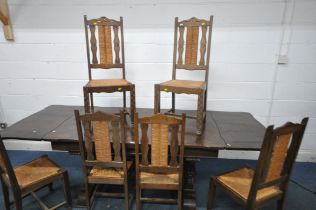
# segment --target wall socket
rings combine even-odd
[[[3,129],[7,128],[7,123],[0,123],[0,128]]]
[[[279,55],[278,60],[278,64],[288,64],[288,56],[286,55]]]

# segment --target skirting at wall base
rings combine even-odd
[[[250,159],[254,160],[258,159],[259,153],[258,151],[242,151],[224,150],[220,150],[219,153],[219,158],[230,159]],[[316,162],[316,151],[310,150],[300,150],[297,159],[297,161],[304,162]]]
[[[10,141],[5,141],[5,145],[8,150],[21,150],[52,151],[51,142],[37,141],[15,140],[8,140]],[[258,159],[259,153],[258,151],[242,151],[224,150],[220,150],[219,153],[219,158],[230,159],[249,159],[254,160]],[[301,150],[298,156],[297,161],[304,162],[316,162],[316,151],[310,150]]]

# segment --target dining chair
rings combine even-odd
[[[0,180],[1,180],[5,209],[9,210],[11,205],[10,196],[10,190],[14,198],[15,210],[22,210],[22,202],[23,198],[31,194],[43,210],[52,210],[64,207],[71,209],[71,196],[69,183],[68,174],[66,170],[59,167],[56,163],[49,159],[47,155],[42,156],[29,162],[14,168],[12,166],[10,160],[3,142],[2,138],[0,136]],[[64,198],[65,200],[57,204],[52,207],[48,207],[36,194],[36,191],[48,186],[50,190],[53,190],[52,184],[56,181],[60,181],[63,183],[64,191]]]
[[[88,20],[86,14],[84,17],[85,31],[89,78],[89,81],[83,88],[85,112],[89,113],[94,111],[93,93],[104,93],[123,92],[123,109],[125,114],[130,114],[131,122],[133,125],[133,117],[135,110],[135,85],[126,80],[125,69],[124,43],[123,20],[121,16],[119,21],[104,17]],[[92,70],[97,70],[95,69],[107,70],[114,69],[123,71],[120,78],[94,79]],[[126,92],[130,91],[130,112],[127,112],[126,107]]]
[[[207,209],[211,210],[213,205],[216,187],[220,187],[220,188],[248,210],[256,210],[261,208],[273,201],[277,201],[277,209],[282,210],[283,209],[289,181],[291,173],[304,133],[309,118],[304,118],[299,125],[289,122],[282,126],[274,129],[274,126],[269,126],[266,131],[258,161],[255,170],[249,167],[245,167],[228,172],[211,178],[209,188],[208,202]]]
[[[160,113],[160,92],[172,92],[172,107],[166,114],[176,115],[177,116],[175,108],[175,94],[193,94],[198,96],[197,111],[195,116],[187,116],[187,118],[196,119],[196,126],[198,135],[202,134],[204,126],[207,106],[207,97],[208,79],[209,69],[210,53],[213,18],[211,15],[209,20],[198,19],[194,17],[188,20],[178,21],[178,17],[175,18],[174,39],[173,64],[172,69],[172,80],[158,84],[155,84],[155,92],[154,113]],[[204,71],[204,81],[188,80],[183,80],[177,79],[177,70]],[[185,54],[184,59],[183,54]]]
[[[179,210],[181,210],[183,205],[182,187],[183,183],[183,168],[184,146],[185,122],[185,114],[182,114],[182,119],[179,119],[172,116],[168,116],[161,114],[157,114],[152,116],[139,118],[136,112],[134,121],[135,123],[134,130],[135,152],[136,174],[136,210],[140,210],[141,206],[141,202],[156,202],[177,204]],[[142,190],[168,190],[177,192],[177,199],[150,198],[142,196]],[[138,125],[140,125],[141,131],[141,138],[139,142]],[[140,142],[141,152],[141,161],[140,158],[140,153],[139,144]],[[151,138],[148,138],[148,132],[150,132]],[[169,129],[171,133],[169,137]]]
[[[75,110],[75,114],[79,143],[81,157],[85,182],[86,206],[91,210],[95,196],[112,197],[124,197],[125,210],[129,210],[129,199],[130,195],[128,189],[128,176],[131,175],[132,170],[132,161],[127,161],[125,141],[126,139],[124,123],[124,115],[123,111],[120,112],[120,116],[110,114],[99,111],[94,113],[80,115],[78,110]],[[116,185],[123,186],[124,193],[104,192],[99,189],[101,185],[109,185],[111,186]]]

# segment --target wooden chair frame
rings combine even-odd
[[[15,204],[15,210],[22,210],[22,202],[23,198],[29,195],[32,195],[39,205],[43,210],[54,210],[67,205],[70,210],[72,202],[71,199],[71,194],[69,184],[68,174],[66,170],[61,169],[55,174],[44,179],[39,180],[34,183],[30,185],[24,186],[23,187],[19,185],[18,181],[8,155],[4,146],[2,138],[0,136],[0,160],[1,164],[0,171],[0,179],[1,181],[4,200],[4,205],[6,210],[10,210],[10,205],[13,203]],[[36,194],[36,191],[45,187],[48,186],[50,190],[53,190],[53,182],[59,180],[63,183],[64,189],[64,195],[65,201],[62,202],[50,208],[44,203],[40,199]],[[9,189],[11,189],[15,201],[10,203],[10,196]],[[47,155],[43,155],[43,156],[39,158],[48,158]],[[8,176],[8,181],[5,181],[4,176]],[[56,166],[58,165],[54,163]]]
[[[246,210],[254,210],[259,209],[273,201],[277,201],[277,209],[282,210],[283,209],[289,181],[294,163],[297,156],[308,120],[308,118],[304,118],[301,122],[301,124],[287,123],[279,128],[273,129],[273,126],[269,126],[266,131],[262,147],[253,177],[247,200],[242,199],[233,191],[226,187],[219,181],[218,177],[222,176],[211,177],[209,189],[209,198],[207,208],[208,210],[212,209],[215,192],[217,186],[221,187],[221,188],[238,202],[246,207]],[[277,153],[277,142],[283,141],[285,145],[284,140],[277,140],[280,135],[292,135],[289,143],[284,146],[286,146],[283,154],[283,161],[272,160],[275,151]],[[273,186],[279,187],[277,188],[282,192],[266,199],[257,201],[257,197],[258,191]],[[278,161],[279,166],[276,170],[272,168],[274,163]],[[231,171],[232,172],[236,171],[239,169]]]
[[[118,68],[122,70],[122,79],[126,80],[125,67],[125,58],[124,43],[123,20],[121,16],[119,21],[102,17],[95,19],[88,20],[86,14],[84,18],[86,45],[88,65],[89,77],[89,81],[93,80],[92,77],[92,69],[102,69],[107,70],[115,68]],[[135,112],[136,107],[135,96],[135,85],[129,82],[128,84],[120,85],[121,84],[116,84],[104,86],[90,87],[87,83],[87,85],[83,87],[84,100],[85,112],[87,113],[94,112],[93,93],[97,93],[106,92],[104,93],[123,92],[123,109],[125,114],[129,114],[133,125],[133,116]],[[107,41],[103,34],[102,39],[99,32],[99,48],[97,45],[96,31],[96,27],[101,28],[105,31],[105,27],[109,27],[110,38],[113,30],[114,37],[114,41]],[[128,90],[130,93],[130,112],[126,112],[126,93]],[[110,45],[109,51],[105,53],[99,49],[104,45]],[[114,63],[113,64],[112,51],[113,47],[115,55]],[[98,61],[97,52],[98,48],[100,55],[100,62]],[[106,53],[109,52],[111,56],[107,57]],[[89,30],[90,32],[90,43],[89,40]],[[119,41],[119,29],[120,31],[120,39]],[[102,40],[105,42],[104,44]]]
[[[83,171],[85,179],[86,195],[86,200],[88,209],[91,209],[95,196],[114,197],[123,197],[125,200],[125,209],[129,210],[129,198],[131,197],[128,190],[128,174],[129,170],[126,158],[126,148],[125,144],[126,136],[125,129],[124,112],[120,111],[120,116],[105,113],[100,111],[90,114],[80,115],[78,110],[75,110],[76,123],[77,127],[81,158],[83,167]],[[110,159],[106,161],[97,159],[97,155],[95,151],[98,149],[96,145],[96,140],[91,138],[96,138],[95,130],[92,131],[93,127],[93,122],[100,122],[109,123],[113,126],[110,132],[109,130],[107,135],[113,134],[111,139],[109,136],[109,140],[112,139],[112,144],[109,149],[109,154],[105,154],[105,151],[101,150],[100,149],[99,154],[109,155]],[[103,178],[89,178],[88,175],[93,168],[102,169],[110,168],[116,170],[122,170],[124,174],[123,180],[119,180]],[[124,193],[114,193],[98,192],[98,184],[117,185],[122,185],[124,188]],[[83,132],[82,127],[83,127],[85,132]]]
[[[172,93],[172,107],[166,114],[181,116],[175,113],[175,94],[193,94],[198,95],[197,112],[196,116],[187,116],[187,118],[196,119],[197,134],[200,135],[203,131],[205,120],[207,104],[207,95],[209,68],[210,54],[213,20],[213,16],[210,16],[210,21],[198,19],[194,17],[188,20],[178,21],[178,17],[175,18],[174,39],[173,64],[172,69],[172,80],[176,80],[176,76],[177,70],[185,70],[194,71],[198,70],[205,71],[204,84],[202,88],[180,87],[174,87],[162,84],[155,84],[155,95],[154,110],[155,114],[160,112],[160,92],[163,91]],[[198,40],[198,34],[201,27],[202,34],[200,42],[200,59],[197,65],[197,57],[199,45]],[[186,44],[184,44],[184,30],[187,29],[187,35]],[[185,52],[185,61],[183,58],[184,50],[184,46],[186,47]],[[205,58],[205,52],[206,54],[206,61]],[[194,38],[195,42],[192,41]],[[178,33],[180,33],[179,38]],[[190,44],[188,43],[190,39]],[[191,36],[191,38],[187,37]]]
[[[149,117],[138,118],[138,113],[135,113],[135,120],[134,133],[133,137],[135,142],[135,152],[136,174],[136,210],[140,210],[141,206],[141,202],[160,203],[166,203],[177,204],[179,210],[183,208],[183,172],[184,150],[185,121],[186,117],[184,113],[181,120],[174,117],[159,114]],[[149,148],[149,140],[147,136],[148,127],[153,125],[160,126],[165,126],[167,138],[171,129],[171,138],[169,138],[169,145],[166,152],[170,154],[170,159],[167,153],[166,164],[153,164],[154,158],[148,158],[149,153],[153,154],[153,138],[151,141],[151,148]],[[178,184],[166,184],[168,183],[161,184],[158,182],[154,184],[140,182],[142,181],[140,176],[141,172],[144,172],[158,174],[167,174],[174,173],[179,175],[179,180]],[[142,196],[142,189],[161,190],[173,190],[178,192],[178,199],[147,198]],[[138,125],[140,125],[142,135],[139,143]],[[178,138],[180,126],[181,126],[180,135],[180,143],[179,145]],[[139,145],[141,148],[141,162],[140,159],[140,152]],[[157,135],[161,135],[162,131],[160,129],[159,134]]]

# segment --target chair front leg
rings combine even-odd
[[[49,184],[48,183],[48,187],[50,191],[53,191],[53,182]]]
[[[6,210],[10,210],[10,200],[9,191],[7,186],[4,182],[2,178],[2,177],[0,178],[1,182],[3,194],[4,204]]]
[[[178,190],[178,202],[177,200],[178,204],[178,210],[182,210],[183,208],[183,195],[182,188]]]
[[[172,113],[175,113],[175,93],[172,93]]]
[[[246,205],[246,208],[244,209],[249,210],[255,210],[258,208],[255,208],[255,203],[253,202],[248,201]]]
[[[15,200],[15,209],[18,210],[22,210],[22,199],[19,199]]]
[[[126,105],[126,91],[123,91],[123,105],[124,111],[125,113]]]
[[[129,208],[129,196],[128,185],[128,181],[127,180],[123,181],[125,182],[124,185],[124,198],[125,206],[125,210],[128,210]]]
[[[89,96],[90,94],[91,107],[90,106],[91,110],[92,114],[94,111],[94,103],[93,96],[93,92],[90,92]]]
[[[209,182],[209,188],[208,197],[207,210],[211,210],[213,206],[214,201],[216,192],[216,186],[212,177]]]
[[[85,189],[86,187],[85,192],[87,210],[90,210],[91,208],[91,193],[92,195],[90,187],[88,182],[85,183]]]
[[[136,111],[136,101],[135,96],[136,98],[135,93],[135,87],[134,83],[131,87],[130,94],[130,113],[131,111],[130,115],[131,121],[132,126],[134,126],[134,115]]]
[[[277,201],[277,210],[283,210],[284,208],[285,198],[285,194],[284,194],[281,199]]]
[[[136,201],[135,206],[136,204],[136,210],[140,210],[141,208],[141,203],[140,199],[141,195],[141,190],[139,186],[139,183],[137,183],[136,186]]]
[[[196,121],[197,135],[201,135],[202,133],[203,127],[203,123],[204,119],[203,121],[204,105],[204,92],[202,92],[198,94],[198,98],[197,111],[197,117]]]
[[[65,171],[64,170],[62,179],[64,190],[64,198],[67,203],[69,208],[71,208],[72,204],[72,201],[70,189],[69,178],[68,173],[69,172]]]
[[[155,94],[154,99],[154,114],[160,113],[160,86],[159,84],[155,84],[155,91],[154,96]]]
[[[90,99],[88,89],[84,87],[83,89],[84,99],[84,105],[85,113],[90,113]]]

